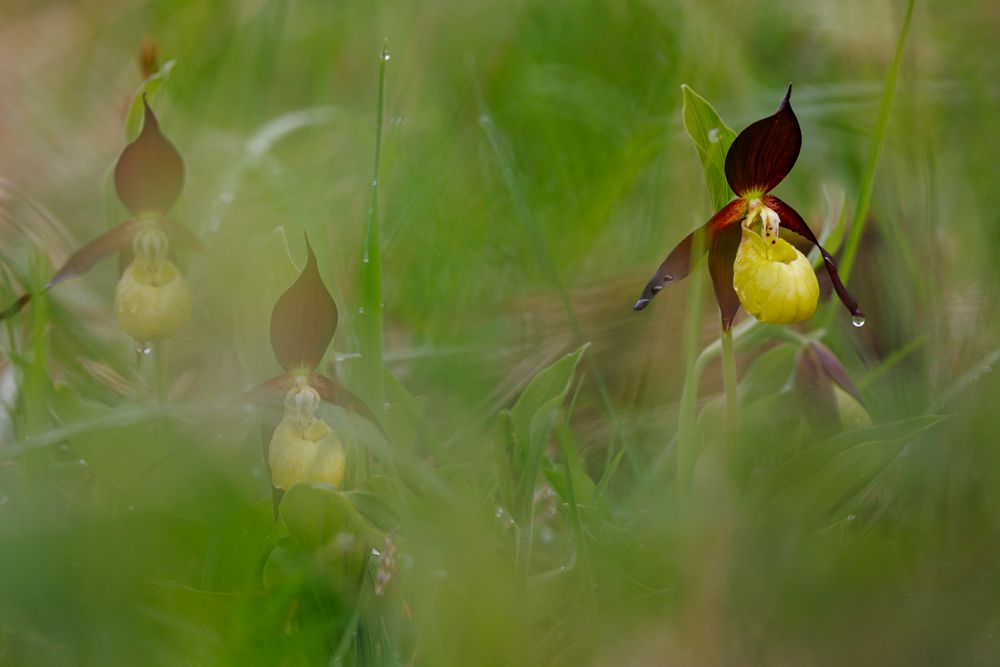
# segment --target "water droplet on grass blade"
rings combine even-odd
[[[852,317],[852,322],[853,326],[859,328],[864,326],[866,322],[866,318],[861,315],[856,315]]]
[[[147,355],[151,354],[152,350],[152,345],[148,342],[136,342],[136,353],[140,355]]]

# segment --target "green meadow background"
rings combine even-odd
[[[186,158],[186,191],[170,215],[198,234],[205,248],[179,258],[196,299],[193,321],[152,355],[143,354],[114,324],[115,258],[54,289],[0,329],[0,665],[996,665],[1000,656],[1000,381],[991,366],[1000,359],[1000,209],[997,205],[1000,11],[994,2],[916,0],[893,87],[885,86],[907,15],[907,1],[553,0],[399,2],[244,0],[4,0],[0,15],[0,291],[3,303],[42,285],[73,249],[126,217],[107,176],[126,139],[126,112],[142,81],[136,56],[153,39],[170,71],[150,96],[163,130]],[[868,317],[859,329],[837,302],[794,328],[736,325],[742,430],[732,448],[723,444],[717,308],[703,266],[638,314],[630,308],[668,249],[713,213],[697,153],[682,124],[682,83],[706,97],[735,131],[774,111],[789,81],[804,137],[799,163],[776,191],[838,247],[852,221],[864,225],[848,284]],[[362,247],[371,210],[378,84],[382,44],[387,45],[383,139],[378,189],[384,330],[384,438],[364,420],[331,406],[324,414],[349,446],[345,492],[303,486],[287,496],[276,524],[262,446],[280,413],[235,398],[278,372],[267,338],[270,305],[304,263],[307,232],[340,311],[340,328],[324,364],[371,403],[383,400],[362,359],[366,278]],[[816,426],[792,378],[804,338],[828,344],[852,375],[876,425],[858,430]],[[677,463],[682,388],[706,345],[693,436],[701,455],[687,484]],[[165,363],[166,400],[156,401],[154,355]],[[377,587],[378,569],[393,574],[387,590]]]

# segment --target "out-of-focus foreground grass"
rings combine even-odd
[[[1000,219],[996,202],[1000,14],[991,2],[917,3],[851,285],[869,319],[857,330],[836,303],[796,331],[822,334],[856,381],[877,426],[838,434],[811,426],[792,380],[798,342],[766,326],[738,350],[743,431],[727,472],[720,439],[721,370],[709,363],[701,386],[697,440],[704,444],[690,490],[675,483],[678,403],[684,380],[684,331],[695,317],[699,349],[717,337],[718,317],[704,269],[665,291],[645,313],[629,308],[668,248],[711,213],[699,162],[681,124],[681,83],[708,97],[736,130],[771,112],[790,80],[805,139],[798,166],[778,190],[819,230],[850,220],[856,209],[886,76],[906,9],[903,0],[700,2],[492,1],[426,3],[88,0],[83,2],[12,1],[0,9],[0,298],[42,284],[73,248],[123,218],[106,172],[124,143],[124,111],[140,80],[135,57],[147,37],[175,64],[155,101],[161,124],[187,160],[186,193],[172,215],[203,238],[205,250],[182,258],[196,301],[188,329],[164,344],[170,382],[167,405],[156,406],[150,363],[113,324],[114,261],[54,290],[2,327],[0,393],[7,406],[0,430],[0,664],[421,664],[425,665],[994,664],[1000,659],[1000,381],[989,369],[998,356]],[[334,344],[345,385],[357,387],[360,246],[370,203],[378,54],[386,38],[390,49],[381,190],[385,347],[389,444],[335,407],[327,417],[350,435],[351,474],[343,497],[307,489],[296,496],[299,526],[274,525],[261,446],[268,413],[234,407],[233,397],[277,372],[263,323],[254,331],[236,313],[255,293],[281,226],[301,267],[307,230],[342,317]],[[539,407],[540,458],[526,488],[504,456],[521,413],[498,419],[536,374],[589,341],[565,398]],[[395,548],[396,573],[385,591],[374,586],[386,533]],[[691,280],[702,293],[698,310],[689,309]]]

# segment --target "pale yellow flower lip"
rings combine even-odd
[[[773,237],[769,243],[753,230],[743,227],[741,242],[734,262],[733,287],[745,310],[760,321],[781,324],[801,322],[812,316],[816,309],[819,296],[819,286],[811,264],[800,251],[783,239]]]

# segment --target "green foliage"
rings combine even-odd
[[[682,115],[684,127],[697,151],[713,208],[719,210],[734,197],[725,174],[725,158],[729,148],[736,136],[735,132],[725,124],[715,109],[706,99],[685,84],[681,86],[683,98]]]
[[[170,217],[200,237],[202,250],[171,249],[195,296],[189,328],[161,345],[164,376],[114,324],[115,257],[38,298],[0,330],[0,665],[337,665],[846,664],[996,664],[1000,621],[1000,421],[995,410],[1000,236],[994,212],[997,59],[987,57],[997,29],[984,2],[954,8],[902,3],[594,3],[590,2],[370,3],[199,3],[165,0],[55,12],[52,2],[5,4],[0,81],[12,83],[0,138],[0,309],[24,291],[38,292],[73,249],[124,219],[119,203],[102,201],[101,174],[137,128],[142,92],[170,114],[162,128],[184,156],[188,182]],[[639,314],[628,307],[668,248],[730,197],[723,162],[733,131],[770,112],[790,79],[805,141],[797,164],[780,189],[837,256],[853,256],[849,286],[870,319],[863,329],[853,328],[838,303],[796,328],[757,324],[741,314],[734,329],[740,412],[738,438],[725,443],[718,320],[701,267]],[[376,427],[355,404],[318,411],[342,440],[349,460],[343,488],[299,484],[274,503],[263,449],[282,414],[281,396],[263,391],[247,405],[233,397],[279,372],[269,342],[270,308],[298,273],[291,254],[307,231],[342,319],[320,371],[371,402],[385,383]],[[816,417],[795,367],[807,341],[823,341],[853,376],[875,424],[848,431]],[[147,35],[171,62],[144,82],[128,65]],[[386,67],[381,154],[373,165],[380,71]],[[386,36],[393,60],[377,59]]]

